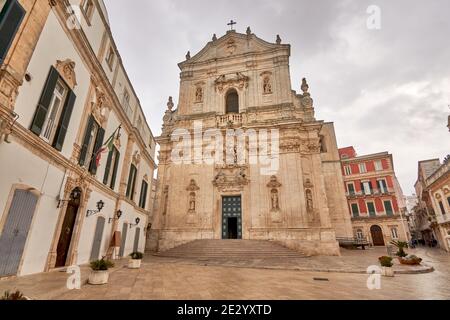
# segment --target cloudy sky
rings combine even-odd
[[[387,151],[393,153],[396,172],[405,194],[412,194],[417,172],[417,161],[427,159],[442,158],[450,152],[450,134],[447,128],[447,117],[450,112],[450,20],[448,16],[450,5],[448,0],[419,1],[407,0],[342,0],[303,1],[295,0],[231,0],[227,1],[205,0],[135,0],[131,1],[105,0],[109,13],[113,33],[124,63],[155,135],[159,135],[168,95],[178,101],[179,73],[177,63],[183,61],[188,49],[194,55],[209,41],[214,33],[219,37],[225,34],[230,19],[237,21],[237,31],[244,33],[248,25],[259,38],[274,42],[277,34],[292,47],[290,65],[293,88],[300,92],[301,77],[308,78],[312,95],[315,100],[316,115],[318,119],[335,122],[339,147],[354,145],[359,155]],[[381,10],[381,30],[367,29],[367,7],[377,5]]]

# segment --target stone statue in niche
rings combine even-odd
[[[190,212],[194,212],[196,209],[196,196],[195,192],[191,192],[190,195],[189,206],[189,210]]]
[[[272,211],[276,211],[280,209],[279,204],[279,199],[278,190],[276,189],[272,189],[271,193],[271,197]]]
[[[272,88],[271,81],[269,77],[265,77],[263,81],[263,88],[264,94],[271,94],[272,92]]]
[[[306,192],[306,204],[307,212],[309,213],[313,213],[314,210],[313,197],[312,191],[309,189],[307,189]]]
[[[198,104],[199,103],[203,102],[203,91],[202,87],[197,87],[196,90],[195,96],[195,100]]]

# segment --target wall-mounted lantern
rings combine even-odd
[[[58,209],[62,207],[64,203],[73,201],[79,199],[81,195],[81,190],[77,188],[73,190],[69,197],[69,199],[61,199],[60,200],[59,195],[57,199],[58,203],[57,207]]]
[[[86,217],[92,216],[101,212],[104,207],[105,203],[101,200],[97,202],[97,210],[88,210],[87,213]]]
[[[136,218],[135,220],[135,224],[130,224],[130,229],[139,225],[140,221],[141,221],[140,218]]]
[[[109,218],[109,223],[110,223],[115,220],[119,220],[121,217],[123,213],[121,210],[118,210],[114,218]]]

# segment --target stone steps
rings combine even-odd
[[[303,258],[305,255],[290,249],[278,243],[269,241],[257,240],[197,240],[174,248],[167,251],[156,253],[156,256],[176,258],[197,259],[203,260],[212,259],[234,259],[245,260],[266,259]]]

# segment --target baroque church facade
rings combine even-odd
[[[290,45],[283,43],[278,35],[275,43],[269,43],[259,38],[248,28],[245,35],[232,30],[219,38],[215,37],[194,57],[188,52],[185,61],[178,65],[181,70],[178,108],[170,97],[161,136],[157,138],[160,148],[157,189],[152,226],[147,245],[148,250],[164,251],[197,239],[244,239],[276,241],[290,248],[308,255],[339,255],[338,237],[352,237],[352,229],[345,196],[337,144],[333,124],[316,119],[313,101],[305,78],[301,85],[301,94],[292,90],[289,67]],[[269,162],[276,158],[276,165],[267,169],[268,162],[252,161],[251,138],[244,140],[243,149],[236,152],[237,138],[233,138],[234,146],[227,139],[229,130],[256,133],[258,141],[256,152],[268,151]],[[201,137],[200,143],[185,144],[182,152],[177,149],[180,142],[196,135]],[[217,150],[227,153],[231,149],[231,161],[217,161]],[[192,161],[177,161],[180,155],[191,155]],[[219,148],[205,156],[212,144]],[[209,132],[215,131],[214,138]]]

